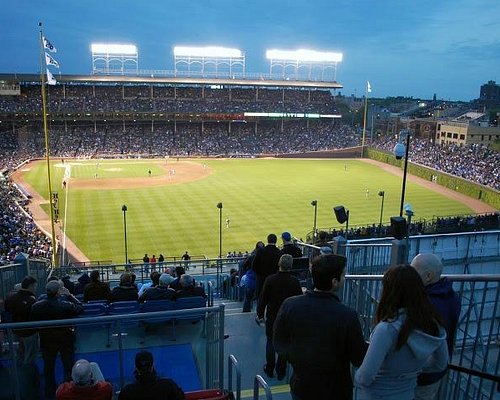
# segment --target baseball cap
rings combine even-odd
[[[90,363],[84,359],[76,361],[72,369],[72,379],[75,384],[79,386],[84,386],[92,384],[93,375]]]
[[[292,238],[290,233],[288,232],[283,232],[281,236],[284,241],[291,241],[291,237]]]
[[[174,279],[170,274],[164,273],[160,275],[159,281],[160,285],[164,286],[168,286],[169,284],[173,282]]]
[[[52,280],[46,284],[46,290],[47,294],[54,294],[58,293],[61,286],[59,282],[60,281]]]
[[[152,354],[148,351],[141,351],[136,354],[135,361],[135,365],[137,369],[139,369],[143,370],[152,367],[154,362]]]
[[[320,248],[320,254],[323,255],[328,254],[332,254],[333,252],[332,248],[328,246],[324,246]]]

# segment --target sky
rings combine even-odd
[[[344,95],[364,96],[367,80],[372,85],[371,97],[406,96],[429,99],[435,94],[438,99],[468,101],[479,97],[480,86],[490,80],[500,83],[500,0],[262,0],[63,0],[20,0],[3,2],[0,14],[0,30],[2,38],[3,56],[0,61],[0,73],[36,73],[40,72],[39,55],[39,21],[45,35],[57,49],[54,57],[60,64],[61,74],[91,74],[90,43],[112,43],[135,44],[139,49],[139,69],[174,70],[173,47],[177,45],[198,46],[215,45],[241,49],[246,55],[246,73],[269,73],[269,61],[264,57],[267,49],[293,50],[301,48],[344,53],[337,70],[337,81],[345,86],[340,92]]]

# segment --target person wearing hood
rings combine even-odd
[[[120,282],[119,286],[113,288],[110,294],[109,299],[109,303],[120,301],[138,301],[138,291],[137,286],[134,285],[131,273],[123,273],[120,277]]]
[[[461,302],[459,297],[453,289],[451,281],[445,277],[441,277],[443,269],[443,265],[441,261],[435,254],[429,253],[422,253],[413,258],[411,265],[419,274],[423,282],[427,294],[431,303],[442,319],[446,330],[448,350],[450,357],[453,351],[454,344],[457,327],[461,310]],[[418,386],[415,392],[415,400],[434,400],[437,396],[439,390],[440,382],[446,373],[447,367],[441,371],[433,373],[423,373],[418,376],[417,382]]]
[[[78,278],[78,282],[74,286],[74,290],[73,294],[76,295],[83,295],[85,286],[89,283],[91,282],[91,280],[87,272],[85,272]]]
[[[441,322],[441,318],[430,302],[426,294],[422,280],[414,268],[409,265],[400,265],[389,269],[384,275],[382,295],[376,312],[375,321],[376,325],[371,335],[371,340],[365,357],[355,376],[355,384],[357,388],[357,398],[361,400],[389,399],[394,400],[404,400],[413,399],[419,372],[438,372],[446,368],[448,360],[448,351],[446,339],[446,332]]]

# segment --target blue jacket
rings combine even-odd
[[[392,321],[384,321],[377,324],[372,332],[370,345],[362,364],[355,374],[355,384],[358,390],[358,399],[408,400],[413,398],[417,380],[417,376],[422,370],[431,371],[441,371],[446,367],[448,360],[448,354],[445,329],[440,327],[439,337],[431,336],[419,330],[413,330],[410,334],[406,343],[397,351],[395,349],[398,336],[403,323],[406,318],[405,310],[400,310],[398,317]]]
[[[443,320],[447,335],[447,342],[449,355],[452,355],[454,344],[456,331],[461,310],[461,303],[459,297],[452,287],[452,282],[446,278],[442,278],[436,283],[426,286],[425,289],[431,302],[436,310]],[[443,370],[435,373],[424,373],[418,376],[418,386],[424,386],[429,385],[434,383],[441,379],[446,373],[447,367]]]

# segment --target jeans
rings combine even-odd
[[[415,390],[415,396],[414,400],[435,400],[439,391],[441,380],[438,381],[432,384],[424,386],[417,386]]]
[[[243,308],[242,312],[250,312],[252,311],[252,307],[253,299],[255,294],[255,290],[254,288],[250,288],[247,286],[245,286],[245,296],[244,301]]]
[[[272,335],[267,337],[266,348],[266,370],[270,372],[276,369],[276,372],[279,377],[284,377],[286,374],[286,370],[287,364],[286,360],[282,356],[278,355],[277,362],[276,361],[276,352],[273,343],[272,339]]]
[[[38,355],[39,349],[39,337],[38,333],[33,334],[33,335],[25,337],[18,336],[17,338],[19,342],[19,347],[17,355],[18,361],[21,364],[27,365],[30,364],[35,364]]]
[[[71,373],[74,361],[74,345],[73,340],[63,340],[62,342],[52,344],[42,348],[42,355],[44,363],[45,393],[46,397],[53,397],[57,388],[55,377],[55,364],[58,353],[60,353],[64,374],[64,380],[67,381],[71,380]]]

